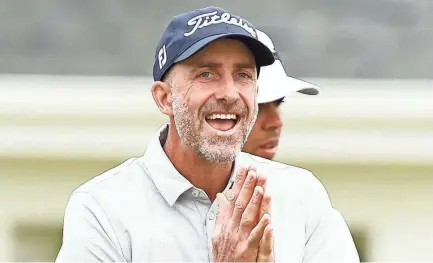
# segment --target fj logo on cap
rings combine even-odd
[[[167,60],[166,48],[164,44],[163,46],[159,51],[158,56],[159,64],[159,68],[162,69],[162,67],[166,64]]]
[[[214,12],[202,14],[192,18],[186,23],[190,26],[194,26],[190,32],[184,33],[184,36],[188,37],[195,33],[199,29],[212,25],[216,24],[223,23],[234,25],[242,28],[249,32],[253,37],[257,38],[255,30],[250,26],[249,26],[247,22],[240,18],[235,17],[228,13],[223,13],[221,16],[217,15],[217,11]]]

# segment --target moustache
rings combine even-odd
[[[205,113],[216,112],[232,112],[240,115],[241,116],[246,116],[248,113],[248,108],[245,103],[238,101],[238,102],[230,104],[227,103],[209,102],[202,106],[201,111],[201,112]]]

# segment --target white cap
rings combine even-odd
[[[257,32],[258,39],[270,49],[274,53],[275,61],[272,65],[261,67],[258,82],[258,103],[266,103],[281,99],[292,93],[297,92],[309,95],[316,95],[320,93],[319,87],[313,84],[297,79],[287,76],[282,63],[276,51],[273,43],[269,36],[262,31],[256,30]]]

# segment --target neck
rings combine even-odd
[[[163,148],[167,156],[170,160],[177,171],[196,187],[205,191],[210,200],[213,202],[216,198],[216,194],[222,192],[227,185],[230,178],[233,163],[213,163],[208,161],[197,155],[193,149],[182,144],[180,139],[174,126],[170,124],[169,129],[168,136]]]

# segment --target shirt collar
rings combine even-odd
[[[156,135],[149,144],[141,160],[142,163],[147,173],[154,183],[157,189],[169,205],[173,206],[181,194],[182,194],[193,186],[188,180],[177,171],[165,153],[162,147],[162,143],[164,143],[167,137],[169,125],[165,123],[158,131]]]
[[[194,186],[182,175],[175,168],[165,153],[162,147],[166,140],[167,139],[169,126],[168,124],[164,124],[158,131],[154,138],[152,139],[140,161],[147,173],[154,183],[157,189],[161,194],[169,205],[173,206],[179,197],[185,192]],[[235,176],[240,167],[246,163],[241,153],[235,160],[229,182],[224,191],[232,187],[235,177]]]

